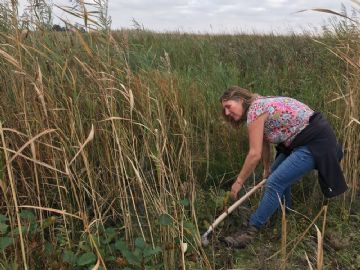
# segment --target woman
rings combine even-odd
[[[267,178],[264,195],[256,211],[251,215],[248,225],[243,232],[225,238],[226,244],[238,248],[243,248],[253,239],[258,231],[274,213],[280,204],[279,199],[284,200],[286,207],[291,207],[291,185],[311,170],[317,169],[319,174],[319,182],[325,197],[333,197],[346,191],[347,187],[339,163],[342,156],[341,146],[337,142],[334,132],[325,118],[319,113],[314,111],[306,105],[294,99],[287,97],[264,97],[237,86],[232,86],[224,93],[220,99],[223,109],[223,115],[227,121],[236,127],[246,122],[249,140],[249,150],[241,170],[231,188],[231,194],[234,200],[248,177],[254,170],[262,158],[264,168],[263,177]],[[270,143],[276,145],[277,153],[276,158],[270,169]]]

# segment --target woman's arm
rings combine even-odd
[[[257,119],[248,126],[249,142],[249,151],[246,158],[241,170],[236,180],[232,186],[231,191],[231,195],[235,200],[237,194],[245,181],[254,170],[261,159],[262,155],[263,141],[264,123],[268,116],[268,113],[265,113],[257,118]]]

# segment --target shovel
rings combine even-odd
[[[250,196],[261,187],[263,186],[267,179],[264,179],[256,185],[248,192],[233,204],[224,212],[212,223],[207,231],[202,235],[201,240],[203,246],[207,246],[209,243],[208,237],[211,232],[218,226],[218,224],[222,222],[225,218],[227,216],[234,210],[239,206]]]

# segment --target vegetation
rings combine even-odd
[[[5,269],[193,269],[221,269],[235,267],[239,269],[303,269],[304,265],[319,269],[355,269],[359,267],[359,238],[355,233],[359,219],[358,178],[360,140],[359,135],[359,31],[347,22],[341,22],[321,37],[306,35],[277,36],[231,35],[194,35],[178,33],[157,34],[142,29],[110,32],[105,12],[100,15],[106,26],[101,30],[54,32],[40,26],[30,31],[19,27],[13,5],[1,7],[0,26],[0,191],[0,268]],[[296,186],[293,195],[297,212],[274,219],[256,242],[245,250],[229,251],[217,241],[223,235],[229,233],[245,220],[249,208],[255,208],[260,194],[255,195],[248,204],[226,220],[216,232],[209,247],[200,247],[200,236],[214,219],[230,204],[227,192],[240,168],[247,149],[245,130],[233,130],[222,121],[218,99],[226,86],[237,84],[264,95],[286,95],[294,97],[327,114],[344,145],[345,153],[343,164],[350,190],[347,194],[328,202],[323,199],[313,174]],[[257,171],[252,178],[259,179]]]

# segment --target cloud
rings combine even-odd
[[[286,8],[286,3],[289,1],[287,0],[267,0],[265,1],[267,6],[274,8]]]
[[[341,5],[343,1],[349,7],[351,0],[335,0],[331,1],[325,0],[254,0],[250,1],[246,0],[168,0],[109,0],[109,13],[112,18],[112,28],[131,28],[133,24],[133,18],[145,26],[145,28],[157,31],[174,31],[178,30],[185,31],[232,32],[242,30],[261,32],[270,32],[275,30],[278,32],[285,32],[292,28],[296,30],[306,27],[310,24],[315,25],[319,25],[330,16],[322,13],[311,12],[295,13],[300,10],[315,8],[326,8],[341,11]],[[69,0],[53,0],[54,4],[61,5],[70,5]],[[65,17],[71,20],[71,16],[62,12],[57,9],[56,14],[61,17]],[[20,2],[25,2],[25,0],[20,0]],[[89,0],[85,2],[90,2],[94,0]]]
[[[303,9],[308,9],[318,7],[340,10],[341,4],[340,0],[331,1],[323,0],[315,0],[311,1],[305,0],[254,0],[250,1],[240,0],[191,0],[183,1],[179,0],[171,1],[154,0],[154,1],[137,0],[133,3],[130,1],[117,1],[113,0],[110,4],[112,12],[113,22],[113,27],[126,27],[131,26],[131,19],[134,18],[145,26],[145,28],[158,31],[172,31],[176,30],[198,32],[196,31],[219,32],[253,31],[260,32],[289,32],[292,27],[294,31],[301,31],[311,25],[319,27],[328,16],[324,14],[311,12],[297,13],[296,12]],[[123,16],[114,16],[116,10],[123,10],[118,12]],[[135,5],[140,8],[134,8]]]
[[[124,10],[139,10],[137,11],[144,10],[167,10],[172,9],[178,6],[180,6],[187,5],[189,1],[185,0],[174,0],[170,1],[166,0],[154,0],[150,1],[138,0],[124,1],[126,0],[112,0],[114,1],[109,1],[109,6],[119,11]]]

